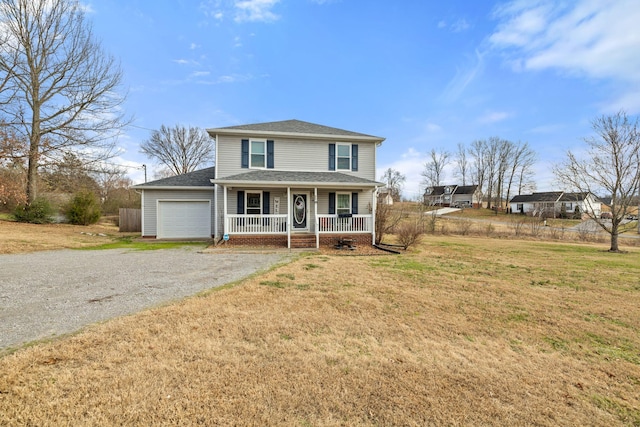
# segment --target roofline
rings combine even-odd
[[[289,181],[285,182],[281,181],[257,181],[235,180],[213,179],[210,181],[215,184],[238,186],[259,186],[280,187],[284,188],[289,187],[321,187],[325,188],[340,187],[361,187],[374,188],[383,186],[387,185],[379,182],[364,183],[322,182],[312,182],[306,181],[302,182],[296,181]]]
[[[214,190],[214,185],[208,186],[181,186],[173,185],[175,186],[168,185],[156,186],[152,185],[140,184],[132,187],[132,188],[137,189],[143,189],[143,190],[147,189],[168,190],[174,190],[178,189],[183,190]]]
[[[308,139],[346,141],[364,141],[373,142],[379,144],[383,142],[385,138],[373,136],[361,135],[350,135],[328,134],[306,133],[290,132],[268,131],[237,129],[211,128],[205,130],[214,138],[218,135],[272,136],[291,137],[296,137]]]

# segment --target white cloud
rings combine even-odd
[[[194,50],[200,46],[195,43],[191,43],[189,47],[190,50]]]
[[[80,8],[84,13],[89,14],[94,13],[96,12],[92,5],[89,3],[84,3],[80,2],[79,5]]]
[[[193,73],[192,72],[191,77],[201,77],[210,75],[210,72],[208,71],[197,71]]]
[[[465,20],[467,19],[460,19],[453,23],[450,29],[454,32],[462,32],[470,28],[470,24]]]
[[[239,23],[244,22],[272,22],[279,19],[279,16],[272,12],[271,10],[280,0],[236,0],[234,5],[236,10],[236,12],[234,20]]]
[[[640,93],[640,32],[637,27],[640,20],[640,9],[636,0],[581,0],[570,2],[557,2],[549,0],[527,2],[518,0],[510,2],[496,9],[493,16],[499,21],[496,31],[488,38],[492,47],[505,53],[516,70],[534,70],[557,69],[570,75],[601,79],[609,79],[621,84],[620,93],[614,103],[625,108],[640,108],[635,96],[628,96],[629,92]]]
[[[504,120],[513,115],[507,112],[499,111],[493,111],[487,113],[476,120],[480,123],[487,124],[496,123]]]
[[[484,66],[483,54],[476,50],[475,57],[471,63],[471,64],[464,68],[456,70],[456,74],[450,81],[445,88],[441,98],[444,102],[454,102],[461,96],[469,84],[474,81],[476,77],[482,70]]]

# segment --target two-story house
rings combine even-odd
[[[426,188],[423,198],[425,204],[431,206],[478,207],[481,203],[481,197],[477,185],[446,185],[444,186],[431,186]]]
[[[375,181],[376,149],[385,139],[378,137],[296,120],[207,129],[215,142],[216,167],[136,186],[143,191],[143,236],[163,238],[213,237],[218,241],[226,241],[230,244],[273,245],[288,247],[318,247],[322,244],[333,244],[338,238],[347,236],[362,244],[372,244],[375,240],[375,226],[376,188],[385,185]]]

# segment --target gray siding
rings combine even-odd
[[[213,188],[202,190],[186,190],[177,188],[174,190],[150,190],[148,189],[142,190],[144,195],[143,216],[143,225],[142,236],[157,236],[157,200],[210,200],[212,211],[214,210],[214,196]],[[214,230],[214,216],[212,212],[211,219],[211,230]]]
[[[328,171],[328,147],[330,143],[349,142],[347,141],[310,140],[275,138],[268,138],[274,140],[274,170],[324,172]],[[218,136],[217,150],[218,162],[216,166],[217,177],[220,178],[249,171],[241,167],[241,143],[242,137],[238,137]],[[375,156],[376,144],[372,142],[366,142],[358,141],[358,172],[345,171],[341,172],[371,180],[375,180]]]

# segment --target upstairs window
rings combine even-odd
[[[336,158],[337,164],[336,170],[351,170],[351,144],[337,144],[337,154]]]
[[[328,170],[333,171],[339,170],[342,171],[358,171],[358,144],[336,143],[331,143],[329,146],[329,161]]]
[[[274,168],[274,140],[262,140],[258,139],[254,140],[244,139],[241,142],[241,168],[272,169]]]
[[[250,145],[250,168],[266,168],[266,141],[255,140],[251,140]]]

